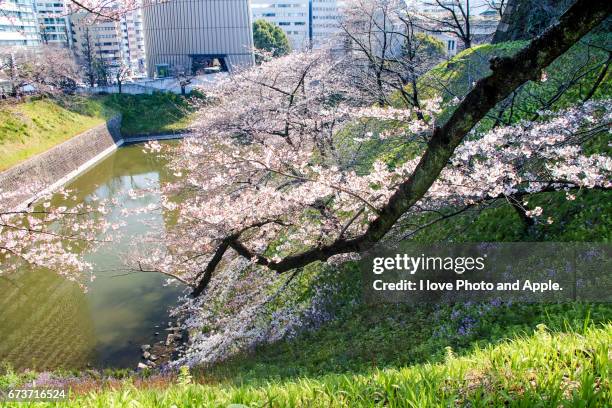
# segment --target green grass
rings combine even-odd
[[[122,125],[122,134],[126,136],[171,133],[184,131],[188,127],[194,116],[197,106],[197,102],[203,99],[202,94],[194,93],[189,97],[165,93],[156,93],[152,95],[138,95],[114,94],[97,97],[99,101],[105,106],[121,113],[123,118]]]
[[[57,99],[36,99],[15,105],[4,105],[0,107],[0,172],[102,123],[117,113],[122,113],[122,134],[126,136],[171,133],[183,131],[188,127],[197,108],[197,104],[191,103],[203,99],[199,93],[187,98],[180,95],[158,93],[151,95],[107,95],[92,97],[80,97],[74,96]]]
[[[540,205],[544,210],[542,220],[552,217],[552,225],[544,222],[538,224],[529,231],[524,230],[519,217],[509,204],[504,201],[483,210],[475,210],[437,223],[415,235],[412,240],[424,243],[445,242],[509,242],[532,241],[567,242],[612,242],[612,191],[583,190],[573,194],[577,197],[574,201],[568,201],[564,192],[545,193],[533,195],[528,199],[530,209]],[[425,223],[433,220],[438,216],[421,216],[417,222]],[[402,228],[401,223],[398,228]]]
[[[329,374],[315,377],[305,376],[286,380],[276,379],[264,383],[226,384],[199,384],[185,371],[170,385],[165,384],[164,389],[136,387],[127,383],[119,389],[92,392],[55,406],[108,407],[191,407],[225,407],[231,404],[242,404],[252,407],[440,407],[456,406],[487,407],[507,406],[512,407],[603,407],[612,404],[610,350],[612,339],[612,325],[590,327],[583,330],[563,333],[551,332],[541,324],[532,334],[496,345],[476,349],[466,356],[457,357],[451,349],[445,350],[445,361],[435,364],[421,364],[402,368],[372,369],[361,374]]]
[[[493,124],[501,107],[507,107],[501,118],[503,123],[515,123],[521,120],[529,120],[544,106],[549,109],[556,110],[568,107],[584,99],[590,92],[596,79],[608,57],[606,50],[612,46],[612,33],[598,32],[586,36],[544,70],[546,77],[546,81],[529,82],[521,87],[513,96],[512,108],[503,103],[491,112],[479,125],[479,130],[486,130]],[[460,53],[451,59],[436,66],[422,77],[418,83],[419,92],[423,100],[438,96],[442,97],[444,102],[449,102],[456,96],[461,98],[469,92],[477,80],[491,73],[489,67],[491,58],[513,55],[526,45],[526,41],[518,41],[496,44],[486,44],[473,47]],[[593,95],[594,99],[609,97],[612,93],[612,83],[608,73],[606,77]],[[455,107],[448,107],[438,116],[438,122],[446,120],[453,111]],[[401,99],[396,95],[394,103],[401,104]]]
[[[5,105],[0,108],[0,158],[0,171],[8,168],[46,150],[104,122],[112,113],[102,106],[95,102],[80,98],[74,100],[72,105],[64,105],[48,99],[33,100],[16,105]]]

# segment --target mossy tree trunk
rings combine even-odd
[[[574,0],[508,0],[505,10],[492,42],[497,43],[508,41],[525,40],[531,39],[541,34],[549,26],[557,22],[558,18],[574,3]]]

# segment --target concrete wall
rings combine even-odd
[[[124,83],[122,86],[122,93],[127,94],[152,94],[156,92],[171,92],[177,94],[181,94],[181,89],[180,84],[177,78],[169,77],[171,78],[161,78],[150,80],[140,80],[136,82]],[[228,73],[219,73],[196,76],[191,79],[191,83],[186,88],[186,92],[189,93],[195,89],[200,89],[205,91],[207,88],[212,86],[220,80],[226,78]],[[110,86],[86,87],[78,88],[77,92],[83,94],[118,93],[118,85],[112,85]]]
[[[111,119],[106,123],[89,130],[47,151],[9,169],[0,173],[0,210],[16,209],[24,207],[30,202],[40,196],[58,188],[111,152],[123,143],[120,131],[121,117],[117,116]]]

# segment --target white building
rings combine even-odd
[[[121,19],[122,51],[125,63],[130,66],[133,72],[144,76],[147,70],[146,63],[145,43],[144,36],[142,10],[141,8],[131,11],[124,15]]]
[[[38,28],[38,23],[34,7],[33,0],[4,0],[0,2],[0,47],[13,46],[36,46],[40,44],[40,40]]]
[[[311,0],[312,8],[312,34],[311,38],[314,46],[330,41],[339,31],[339,25],[342,12],[342,7],[344,6],[344,2],[340,0]]]
[[[340,9],[343,2],[339,0],[251,0],[253,20],[263,19],[280,27],[287,35],[293,49],[300,50],[311,46],[316,47],[331,39],[338,31],[338,22],[341,15]]]
[[[278,26],[284,31],[288,38],[292,49],[301,49],[308,46],[309,42],[310,16],[310,4],[308,0],[286,0],[282,1],[272,0],[251,0],[253,21],[262,19]]]
[[[64,0],[38,0],[35,5],[38,20],[41,44],[52,45],[56,45],[66,47],[72,47],[72,40],[71,29],[69,19],[69,11]]]

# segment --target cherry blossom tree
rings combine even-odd
[[[60,93],[73,88],[80,77],[79,69],[72,56],[68,50],[45,46],[31,49],[20,47],[10,48],[0,51],[0,79],[5,79],[10,85],[12,96],[16,96],[24,91],[26,87],[32,88],[34,93],[49,94]]]
[[[454,156],[424,197],[399,220],[402,227],[393,228],[385,239],[393,241],[406,239],[438,222],[469,210],[488,206],[497,201],[508,201],[533,223],[550,223],[556,221],[542,207],[529,207],[527,201],[530,194],[548,191],[565,190],[567,199],[573,201],[576,188],[611,188],[612,160],[606,155],[584,155],[580,146],[594,135],[610,131],[612,100],[586,103],[561,112],[543,112],[542,121],[524,122],[511,127],[497,128],[463,143],[456,150]],[[325,306],[335,286],[315,281],[308,302],[301,302],[290,283],[309,268],[298,268],[284,275],[259,266],[249,258],[226,253],[200,297],[185,298],[175,313],[184,318],[183,327],[190,332],[190,343],[185,356],[175,364],[198,364],[215,362],[229,357],[240,350],[249,350],[259,344],[289,337],[330,318]],[[260,246],[271,259],[307,245],[314,245],[325,237],[331,241],[341,235],[351,238],[359,235],[367,224],[368,214],[375,215],[360,199],[368,199],[377,208],[385,201],[376,199],[381,190],[408,175],[416,165],[417,157],[391,170],[383,163],[376,163],[372,172],[360,178],[349,171],[335,173],[333,177],[346,177],[341,190],[330,187],[334,181],[322,176],[313,181],[310,189],[302,188],[295,196],[291,193],[281,196],[293,202],[290,213],[283,209],[278,194],[268,200],[262,218],[269,217],[269,206],[285,213],[276,217],[278,229],[260,239],[255,220],[249,221],[252,230],[241,236],[241,245]],[[150,264],[164,265],[166,271],[184,270],[182,277],[193,284],[198,270],[214,259],[197,249],[207,239],[222,243],[223,231],[217,237],[201,236],[209,231],[199,228],[203,222],[219,225],[215,217],[223,210],[223,221],[234,219],[236,229],[245,228],[244,217],[258,215],[236,195],[220,200],[188,201],[188,209],[166,202],[165,207],[172,211],[179,209],[183,218],[170,238],[182,237],[170,255],[161,251]],[[391,137],[403,138],[405,133],[395,135],[383,132],[365,136],[374,141]],[[171,188],[200,190],[201,186],[192,182],[179,182]],[[424,214],[438,214],[439,217],[422,224],[413,224]],[[287,161],[270,159],[268,167],[287,166]],[[326,212],[337,216],[324,215],[318,202],[327,201]],[[184,176],[202,180],[190,169]],[[347,190],[361,196],[343,198]],[[332,200],[345,203],[342,208],[328,203]],[[251,188],[234,182],[233,189]],[[227,159],[239,162],[236,151]],[[260,176],[265,177],[263,168],[257,167]],[[344,215],[342,224],[335,221],[340,215]],[[311,192],[319,188],[318,200]],[[216,171],[223,170],[222,164],[215,166]],[[153,144],[150,149],[159,150],[159,145]],[[352,221],[359,225],[345,228]],[[274,303],[282,295],[282,302]],[[197,256],[206,258],[199,262]]]
[[[113,20],[119,20],[127,13],[142,7],[142,0],[69,0],[68,8],[70,13],[85,11],[90,14],[92,22],[98,19]]]
[[[423,101],[421,108],[401,109],[378,105],[371,92],[352,86],[352,75],[346,72],[347,67],[325,50],[282,57],[238,74],[220,83],[194,126],[198,136],[186,139],[172,156],[170,166],[177,178],[163,186],[162,207],[177,218],[163,231],[152,231],[166,246],[141,258],[139,268],[163,272],[193,286],[195,295],[205,293],[219,267],[241,258],[274,274],[298,270],[316,261],[331,261],[367,250],[386,237],[401,219],[433,209],[447,208],[456,211],[500,198],[514,202],[527,217],[541,223],[547,209],[526,207],[525,195],[552,190],[571,190],[579,188],[610,188],[610,160],[607,156],[583,154],[580,147],[585,135],[610,128],[610,101],[591,101],[562,112],[542,112],[538,120],[509,127],[498,127],[482,135],[471,130],[493,108],[527,80],[541,80],[541,70],[610,14],[609,2],[578,0],[556,25],[513,57],[493,59],[491,75],[478,81],[443,125],[435,122],[440,100]],[[57,269],[72,279],[87,268],[69,242],[96,242],[94,231],[113,229],[91,214],[104,212],[108,203],[91,202],[84,206],[53,207],[43,203],[43,209],[1,210],[0,251],[4,273],[6,258]],[[355,165],[355,154],[372,143],[393,139],[417,147],[394,167],[379,159],[365,172]],[[147,150],[159,153],[162,145],[150,143]]]
[[[497,128],[485,135],[469,134],[480,119],[525,81],[541,79],[540,71],[607,16],[610,7],[602,2],[586,7],[580,0],[562,17],[560,22],[513,57],[491,60],[492,74],[478,81],[442,126],[434,122],[439,101],[427,101],[417,116],[417,110],[376,106],[372,94],[351,86],[350,76],[324,52],[291,55],[262,65],[233,78],[217,87],[217,103],[204,108],[196,125],[197,137],[186,139],[171,166],[183,178],[166,186],[164,204],[168,210],[178,211],[177,225],[159,237],[168,243],[168,250],[155,252],[142,262],[148,268],[175,275],[195,286],[195,295],[203,293],[219,265],[236,254],[278,273],[369,249],[387,235],[401,218],[432,209],[471,206],[500,197],[517,203],[523,195],[554,189],[610,188],[610,160],[605,156],[583,156],[576,136],[595,123],[609,123],[609,102],[589,103],[558,114],[544,113],[540,121],[509,128]],[[361,174],[352,166],[351,153],[371,139],[399,138],[406,143],[421,143],[419,153],[393,168],[378,160],[370,171]],[[523,209],[526,217],[545,215],[542,209]],[[346,139],[339,136],[347,128],[354,145],[348,148]],[[156,151],[161,147],[152,143],[149,148]],[[181,204],[171,198],[180,195]]]

